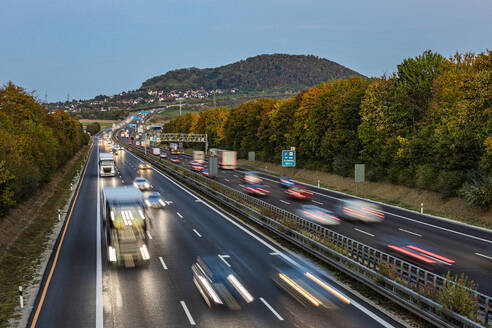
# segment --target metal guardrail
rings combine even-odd
[[[481,293],[474,291],[479,304],[477,318],[482,321],[484,326],[445,308],[442,305],[418,293],[428,287],[437,291],[447,282],[445,278],[401,259],[354,240],[320,225],[301,218],[294,214],[217,182],[177,165],[168,162],[164,162],[152,155],[146,155],[140,150],[125,144],[121,144],[126,148],[130,149],[138,156],[150,162],[175,178],[215,199],[296,245],[348,275],[365,284],[379,293],[433,324],[439,327],[488,327],[488,320],[490,313],[491,298]],[[397,273],[398,281],[391,280],[379,272],[380,267],[385,263],[390,265]]]

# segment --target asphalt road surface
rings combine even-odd
[[[463,273],[478,284],[479,291],[488,295],[492,295],[492,234],[489,230],[477,228],[411,211],[383,205],[382,210],[385,215],[385,221],[378,223],[366,223],[350,221],[344,221],[338,225],[328,227],[332,230],[385,252],[395,255],[430,271],[445,275],[448,271],[459,276]],[[266,197],[258,196],[263,200],[283,209],[296,213],[304,205],[313,205],[333,211],[342,199],[352,197],[314,186],[302,184],[305,188],[315,193],[311,199],[302,201],[291,198],[285,194],[285,190],[280,184],[278,177],[259,173],[263,180],[264,185],[270,192]],[[219,170],[217,181],[235,189],[243,191],[240,186],[244,184],[243,179],[244,170]],[[394,245],[411,251],[421,257],[416,258],[403,254],[387,246]],[[180,165],[190,168],[191,156],[183,154],[178,156],[181,161]],[[430,259],[433,263],[429,263],[425,260]]]
[[[190,326],[209,327],[340,327],[401,327],[398,323],[337,284],[327,272],[299,256],[286,251],[250,229],[228,214],[222,211],[154,169],[139,170],[138,165],[141,161],[127,151],[119,151],[116,160],[117,173],[115,177],[98,177],[98,153],[110,150],[96,141],[64,232],[47,269],[28,327],[186,327]],[[100,190],[106,186],[131,185],[138,175],[148,179],[154,191],[160,192],[167,206],[163,209],[147,209],[152,224],[149,230],[148,243],[151,258],[147,265],[129,269],[108,266],[106,245],[100,215]],[[251,303],[241,305],[241,309],[209,308],[193,283],[191,267],[198,256],[217,257],[233,270],[254,299]],[[283,268],[288,268],[315,276],[331,288],[331,293],[320,287],[315,291],[323,296],[326,307],[307,306],[276,285],[271,278]]]

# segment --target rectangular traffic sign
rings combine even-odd
[[[296,152],[292,150],[283,150],[282,153],[282,167],[295,167],[296,161]]]
[[[355,182],[364,182],[365,180],[365,164],[355,164]]]

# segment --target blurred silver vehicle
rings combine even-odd
[[[263,184],[263,180],[258,176],[258,173],[252,171],[248,171],[244,173],[243,180],[246,184]]]
[[[204,257],[198,257],[196,263],[192,264],[193,281],[198,290],[209,307],[224,306],[230,309],[236,310],[240,308],[240,303],[250,303],[255,299],[240,281],[234,271],[229,267],[217,256],[208,256]]]
[[[150,192],[145,198],[145,203],[147,207],[154,208],[164,208],[166,204],[165,203],[162,199],[161,195],[157,192]]]
[[[297,215],[305,219],[321,225],[335,225],[340,224],[340,219],[332,212],[326,209],[313,205],[304,205],[299,209],[297,211]]]
[[[371,223],[382,222],[385,217],[382,211],[380,206],[378,205],[361,200],[353,199],[342,199],[339,203],[336,210],[336,214],[341,218],[351,220],[364,222]]]
[[[140,189],[141,190],[148,190],[150,189],[150,185],[146,179],[142,177],[137,177],[134,181],[134,186]]]
[[[272,275],[272,280],[282,289],[305,306],[323,310],[334,310],[340,307],[337,304],[342,305],[341,301],[345,304],[350,304],[350,300],[340,292],[319,277],[314,273],[302,270],[284,262],[278,262],[273,265],[274,269]]]

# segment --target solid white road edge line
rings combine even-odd
[[[365,231],[361,230],[357,228],[355,228],[353,229],[359,232],[363,233],[372,237],[376,236],[375,235]]]
[[[163,270],[167,270],[168,268],[165,263],[162,257],[159,257],[159,259],[163,268],[165,269]]]
[[[195,199],[201,199],[203,204],[231,223],[268,248],[272,251],[278,253],[283,259],[296,266],[302,268],[298,263],[258,236],[225,214],[214,207],[210,204],[194,194],[193,192],[182,186],[169,177],[164,174],[153,167],[152,168],[153,170],[166,179],[187,193]],[[377,315],[355,301],[346,295],[342,294],[345,297],[357,308],[364,313],[382,325],[387,328],[394,327],[388,323]],[[130,152],[129,153],[136,158],[136,156]]]
[[[149,231],[147,231],[147,236],[148,234],[149,239],[153,239]]]
[[[198,234],[196,235],[201,238],[203,236],[195,229],[192,230],[196,233],[194,234]]]
[[[231,267],[231,265],[224,259],[229,258],[231,257],[228,255],[220,255],[219,253],[218,257],[229,267]]]
[[[196,325],[196,324],[184,301],[180,301],[181,306],[182,306],[187,317],[190,323],[190,325]]]
[[[404,232],[420,237],[422,237],[422,235],[417,233],[412,232],[404,229],[399,228],[397,229],[403,232]]]
[[[100,180],[99,169],[97,175],[97,190],[98,194],[97,201],[97,208],[96,231],[96,290],[96,328],[103,328],[103,306],[102,283],[102,270],[101,237],[101,232],[100,205],[101,199]],[[99,145],[97,148],[97,163],[99,163]]]
[[[279,201],[288,205],[290,205],[290,203],[281,199]]]
[[[277,318],[282,321],[284,320],[272,307],[268,302],[261,297],[259,298],[263,303]]]
[[[492,257],[489,257],[489,256],[478,253],[476,253],[474,254],[488,259],[492,260]]]

